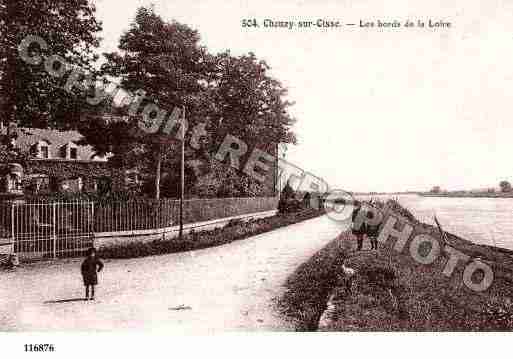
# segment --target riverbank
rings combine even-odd
[[[371,251],[367,240],[363,251],[355,252],[356,240],[349,231],[343,233],[301,266],[287,281],[287,291],[283,298],[282,309],[286,315],[297,320],[297,330],[350,331],[468,331],[513,330],[513,251],[475,244],[451,234],[447,236],[448,245],[473,258],[479,257],[491,267],[494,275],[493,283],[486,291],[476,292],[467,288],[462,279],[465,264],[462,260],[449,278],[442,273],[450,255],[443,251],[438,259],[430,265],[419,264],[410,256],[408,243],[402,253],[393,250],[390,241],[379,245],[379,251]],[[441,240],[437,229],[417,221],[408,210],[394,203],[393,213],[411,224],[416,231],[421,231]],[[347,291],[345,276],[340,263],[357,270],[351,292]]]

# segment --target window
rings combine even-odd
[[[71,149],[70,147],[70,159],[77,159],[78,157],[78,152],[77,148],[72,147]]]
[[[68,143],[62,146],[60,150],[62,158],[65,159],[77,160],[78,158],[78,148],[76,144],[72,142],[68,142]]]
[[[42,140],[37,142],[32,146],[31,151],[32,155],[40,159],[49,159],[50,157],[50,144],[47,140]]]
[[[40,157],[46,159],[50,158],[49,157],[49,150],[48,146],[41,145],[40,148]]]

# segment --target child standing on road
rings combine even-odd
[[[99,272],[103,269],[104,265],[96,256],[96,248],[89,248],[87,252],[87,256],[81,266],[81,272],[85,288],[85,299],[94,300],[95,292],[95,287],[98,283],[97,272]],[[91,288],[91,297],[89,297],[89,288]]]

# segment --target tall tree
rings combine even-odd
[[[269,74],[270,68],[265,61],[260,60],[252,53],[235,57],[227,51],[216,55],[216,72],[209,85],[210,97],[213,105],[209,119],[210,149],[212,158],[227,135],[233,136],[245,143],[248,148],[246,155],[240,162],[244,163],[252,151],[257,148],[277,157],[277,145],[281,143],[297,143],[291,128],[295,121],[290,115],[288,109],[293,104],[286,99],[287,92],[284,86]],[[274,179],[270,177],[274,171],[268,171],[265,176],[266,182],[262,183],[240,171],[235,171],[227,168],[226,164],[221,164],[214,160],[210,164],[211,173],[200,180],[203,189],[196,188],[197,193],[215,194],[219,196],[249,196],[268,195],[274,191]]]
[[[94,51],[99,45],[98,33],[101,29],[101,24],[95,17],[95,6],[88,0],[25,0],[23,1],[4,1],[0,6],[0,97],[2,97],[0,115],[4,121],[26,126],[41,127],[69,127],[71,121],[78,120],[84,100],[78,96],[67,92],[62,89],[65,76],[53,77],[45,71],[44,64],[35,65],[27,64],[19,55],[18,46],[27,35],[38,36],[48,44],[46,49],[31,46],[30,51],[38,51],[44,59],[52,55],[60,55],[70,66],[75,66],[91,70],[97,56]]]
[[[121,36],[117,52],[105,54],[108,61],[102,68],[104,74],[117,78],[123,88],[132,93],[143,90],[146,96],[140,101],[137,113],[132,112],[129,120],[123,124],[89,124],[89,131],[84,131],[87,141],[100,151],[110,151],[122,161],[128,161],[127,157],[146,167],[152,167],[155,181],[154,192],[158,198],[160,172],[169,173],[167,182],[175,180],[180,157],[178,143],[164,144],[154,143],[151,136],[141,137],[133,136],[132,128],[137,127],[137,122],[143,117],[148,127],[153,127],[159,117],[158,113],[144,114],[145,106],[154,104],[169,115],[175,107],[185,106],[189,128],[185,142],[189,144],[197,124],[204,123],[206,132],[200,146],[193,148],[187,146],[186,161],[200,159],[214,175],[198,176],[189,175],[189,180],[198,180],[206,189],[191,188],[195,193],[221,196],[240,195],[254,195],[262,191],[263,186],[239,171],[228,170],[212,159],[226,135],[230,134],[247,143],[250,152],[255,146],[272,154],[277,144],[281,142],[296,142],[291,127],[295,120],[287,113],[291,103],[286,100],[286,90],[279,81],[270,76],[268,65],[253,54],[234,57],[227,52],[214,56],[199,44],[200,37],[197,31],[175,21],[166,22],[150,8],[140,8],[128,31]],[[169,189],[168,194],[175,192]]]
[[[152,127],[155,121],[161,121],[163,115],[167,119],[175,108],[186,108],[189,128],[206,117],[206,111],[204,98],[207,94],[208,77],[213,68],[210,56],[204,47],[199,45],[200,38],[198,32],[179,22],[166,22],[150,8],[141,7],[137,11],[135,18],[128,31],[122,35],[119,42],[118,51],[105,54],[107,61],[102,68],[103,73],[118,78],[122,87],[132,93],[146,92],[141,98],[138,111],[132,114],[136,119],[142,117],[148,126]],[[155,168],[155,197],[159,197],[162,165],[171,152],[177,157],[176,145],[154,142],[151,137],[137,138],[128,131],[121,133],[117,134],[122,137],[125,143],[131,143],[132,148],[136,147],[143,148],[146,158],[151,158]],[[144,113],[146,109],[154,105],[155,110]],[[97,138],[93,143],[102,147]]]
[[[287,91],[280,81],[272,77],[269,73],[270,68],[266,62],[257,58],[253,53],[237,57],[231,56],[228,51],[217,55],[217,77],[213,85],[216,104],[216,116],[213,120],[212,127],[219,143],[228,134],[235,136],[249,145],[261,147],[266,150],[268,145],[282,143],[297,143],[291,128],[295,121],[290,115],[288,110],[292,103],[286,99]]]

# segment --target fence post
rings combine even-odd
[[[91,218],[89,222],[90,223],[88,227],[89,227],[90,234],[92,237],[92,247],[95,247],[95,230],[96,226],[95,213],[95,202],[91,202]]]
[[[13,202],[11,205],[11,227],[12,243],[12,247],[13,255],[15,251],[14,247],[15,249],[15,205]]]
[[[89,221],[89,227],[90,231],[94,233],[95,231],[95,209],[94,207],[95,203],[93,202],[90,203],[91,207],[91,217]]]
[[[54,201],[52,204],[52,210],[53,214],[52,217],[52,221],[53,241],[53,258],[56,259],[57,257],[57,245],[56,226],[56,217],[57,219],[56,212],[56,204]]]

